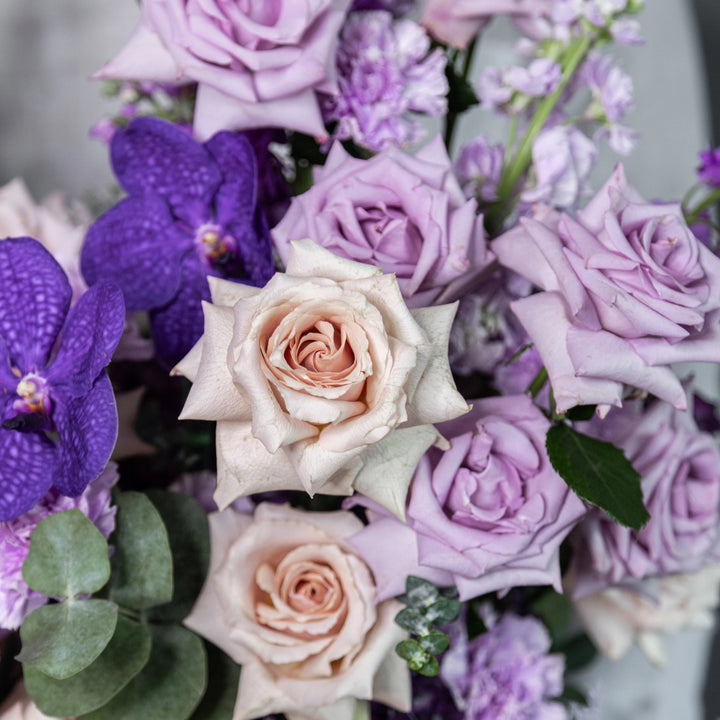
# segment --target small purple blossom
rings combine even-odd
[[[562,69],[558,63],[547,58],[539,58],[532,61],[527,67],[521,66],[512,66],[501,70],[495,67],[487,67],[481,75],[478,88],[479,97],[484,108],[491,108],[503,105],[509,102],[516,92],[531,98],[542,97],[550,94],[556,90],[562,78]]]
[[[463,623],[455,624],[451,632],[451,646],[442,659],[440,676],[449,688],[465,720],[567,720],[568,716],[562,704],[553,700],[563,692],[564,656],[560,654],[549,654],[551,643],[548,631],[538,619],[507,613],[485,633],[469,642]]]
[[[446,61],[441,49],[430,51],[430,40],[424,29],[411,20],[394,21],[390,12],[375,11],[351,14],[345,24],[336,57],[339,94],[325,98],[324,119],[327,123],[338,122],[333,138],[350,139],[375,152],[391,146],[404,146],[420,139],[424,133],[420,123],[408,114],[414,112],[440,117],[446,112],[448,85],[444,72]]]
[[[532,151],[535,186],[522,193],[522,200],[526,202],[543,202],[556,208],[562,209],[573,208],[589,189],[589,176],[595,162],[597,151],[595,144],[583,133],[572,125],[558,125],[541,131],[534,142]]]
[[[75,508],[80,509],[96,526],[107,540],[114,528],[116,508],[111,505],[110,489],[118,479],[116,464],[110,463],[95,481],[91,483],[79,497],[74,499],[62,496],[56,489],[52,489],[30,510],[12,521],[0,523],[0,628],[13,630],[20,626],[25,616],[48,601],[48,597],[29,588],[22,578],[22,566],[29,550],[32,533],[39,522],[49,515]]]
[[[122,334],[125,316],[121,292],[114,283],[102,280],[85,292],[71,309],[72,288],[60,265],[37,240],[25,237],[0,241],[0,421],[0,521],[13,520],[34,506],[53,485],[62,494],[75,498],[100,474],[109,458],[117,436],[117,415],[112,388],[105,369]]]
[[[89,229],[81,257],[82,274],[89,283],[106,276],[116,281],[123,291],[128,310],[149,310],[158,359],[171,367],[188,352],[202,334],[204,325],[201,301],[210,299],[207,277],[213,275],[262,287],[273,274],[272,253],[265,219],[257,203],[257,180],[254,154],[247,137],[231,132],[220,132],[201,145],[176,126],[155,118],[137,118],[123,131],[116,134],[111,145],[111,158],[116,177],[129,196],[101,216]]]
[[[701,163],[697,170],[698,177],[701,182],[712,187],[720,187],[720,147],[713,149],[711,147],[706,150],[700,152],[700,157]]]
[[[467,198],[476,198],[481,202],[491,202],[497,200],[496,190],[502,171],[504,156],[504,147],[500,144],[491,145],[485,135],[481,135],[461,148],[456,162],[454,166],[455,173]]]

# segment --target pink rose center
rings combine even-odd
[[[338,327],[327,321],[319,321],[307,332],[298,337],[292,338],[286,350],[286,359],[291,367],[298,370],[303,368],[313,373],[341,373],[352,367],[355,359],[353,351],[347,342],[347,336],[343,328]]]

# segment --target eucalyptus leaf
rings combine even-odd
[[[90,713],[84,714],[80,720],[137,720],[141,718],[156,720],[187,720],[193,713],[205,691],[207,679],[207,658],[202,640],[192,632],[180,626],[152,626],[152,648],[149,661],[138,675],[104,706]]]
[[[412,634],[417,635],[422,635],[428,631],[430,624],[423,614],[417,609],[410,607],[406,607],[398,612],[394,618],[395,623]]]
[[[546,443],[547,452],[553,467],[575,493],[585,500],[602,509],[612,518],[622,525],[638,530],[649,520],[650,516],[643,502],[639,475],[627,459],[622,451],[610,443],[585,436],[562,422],[551,427],[547,434]]]
[[[434,677],[439,674],[440,668],[438,660],[434,657],[430,657],[419,669],[418,667],[418,672],[422,675],[430,677]]]
[[[431,582],[419,577],[410,575],[406,579],[406,593],[398,597],[399,601],[411,607],[418,607],[430,605],[440,596],[440,590]]]
[[[173,562],[167,533],[160,514],[148,497],[138,492],[124,492],[117,495],[118,512],[113,540],[115,547],[112,564],[111,598],[121,606],[135,610],[142,610],[171,601],[173,594]]]
[[[205,647],[208,659],[208,686],[202,701],[193,714],[191,720],[232,720],[236,703],[241,667],[227,655],[213,644],[206,642]]]
[[[449,647],[450,643],[448,635],[441,631],[437,630],[430,630],[427,634],[420,637],[419,642],[420,646],[427,652],[432,655],[437,655],[446,651]]]
[[[170,603],[154,607],[148,611],[148,619],[166,622],[180,622],[190,613],[205,581],[210,561],[210,549],[209,526],[207,515],[200,504],[193,498],[179,493],[158,490],[148,492],[148,497],[160,514],[168,534],[173,563],[173,597]]]
[[[436,625],[444,625],[457,619],[461,606],[459,600],[445,597],[441,597],[426,609],[426,616],[429,622]]]
[[[22,651],[17,659],[26,666],[30,666],[58,680],[64,680],[78,673],[87,667],[101,654],[113,636],[118,616],[118,607],[108,600],[90,599],[86,600],[68,600],[62,603],[41,606],[26,617],[21,628]]]
[[[32,667],[24,667],[24,678],[28,692],[41,711],[47,715],[65,718],[78,716],[100,708],[125,687],[142,669],[150,658],[151,636],[149,628],[120,615],[111,641],[96,660],[84,670],[66,680],[56,680]]]
[[[82,593],[93,593],[101,589],[107,582],[110,576],[110,567],[107,542],[95,525],[77,508],[50,515],[39,522],[32,534],[29,551],[22,568],[23,578],[29,587],[40,593],[54,597],[70,598]]]
[[[428,654],[422,648],[417,640],[413,639],[407,639],[398,643],[395,648],[396,653],[403,659],[407,661],[410,669],[419,670],[428,660]]]

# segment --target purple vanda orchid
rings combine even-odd
[[[76,497],[101,473],[110,457],[117,436],[117,414],[112,387],[105,369],[122,334],[125,316],[123,299],[119,288],[111,282],[101,281],[89,289],[70,310],[72,288],[60,265],[38,241],[28,237],[6,239],[0,242],[0,521],[11,521],[30,509],[53,486],[63,495]]]
[[[104,276],[118,283],[122,290],[128,310],[149,310],[157,355],[167,366],[173,366],[189,351],[202,334],[204,323],[201,301],[210,301],[208,274],[262,287],[274,273],[271,247],[265,218],[257,203],[256,159],[248,139],[233,132],[220,132],[201,145],[179,127],[159,119],[146,117],[133,120],[125,131],[117,132],[111,144],[111,161],[119,183],[129,195],[100,217],[89,229],[81,257],[81,270],[89,284]]]

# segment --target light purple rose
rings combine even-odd
[[[536,618],[506,613],[495,625],[488,620],[489,630],[470,642],[463,623],[456,623],[451,630],[451,647],[442,658],[440,677],[449,688],[457,705],[463,712],[464,720],[568,720],[569,715],[561,703],[553,700],[563,693],[565,661],[563,654],[550,654],[551,638],[545,626]]]
[[[421,22],[435,38],[441,42],[460,48],[465,48],[469,43],[495,14],[508,14],[532,17],[551,14],[554,0],[425,0],[422,12]]]
[[[550,423],[526,396],[484,398],[473,402],[472,410],[460,419],[440,424],[437,429],[451,444],[446,452],[432,447],[419,462],[411,486],[406,525],[394,517],[370,511],[371,523],[350,540],[375,573],[380,599],[402,593],[406,576],[412,574],[442,585],[456,585],[462,600],[516,586],[551,584],[560,590],[559,545],[586,510],[583,503],[554,471],[545,451],[545,437]]]
[[[48,597],[29,588],[22,576],[22,566],[29,550],[32,533],[39,522],[49,515],[71,509],[78,508],[93,522],[107,540],[115,527],[116,507],[111,505],[110,489],[118,480],[116,463],[109,463],[99,477],[87,486],[86,490],[77,498],[62,496],[53,488],[28,512],[9,522],[0,522],[0,629],[17,629],[29,613],[47,603]]]
[[[465,291],[492,258],[487,249],[481,216],[476,216],[476,200],[466,200],[454,175],[442,139],[438,136],[413,157],[392,148],[367,160],[354,159],[337,142],[332,148],[325,166],[318,169],[314,185],[305,193],[294,198],[285,217],[271,233],[281,257],[286,263],[292,241],[309,238],[339,256],[379,267],[386,273],[395,273],[404,298],[411,308],[452,301]]]
[[[613,405],[621,406],[625,385],[645,390],[684,410],[686,403],[685,391],[669,365],[681,361],[720,362],[720,260],[690,232],[678,203],[648,203],[627,183],[622,166],[618,165],[606,184],[576,219],[536,206],[535,217],[521,219],[519,224],[491,244],[501,264],[525,276],[543,291],[512,303],[512,307],[537,349],[548,371],[559,413],[577,405],[599,404],[603,413]]]
[[[620,446],[640,476],[644,501],[651,517],[647,524],[637,532],[617,524],[602,512],[594,510],[580,523],[573,537],[576,547],[572,569],[574,593],[580,596],[601,590],[611,585],[631,585],[643,578],[695,572],[705,566],[720,563],[720,452],[712,435],[699,431],[691,413],[678,411],[666,403],[655,401],[646,412],[632,405],[612,412],[603,420],[596,419],[587,425],[585,431]]]
[[[142,19],[132,38],[119,54],[96,74],[95,78],[119,78],[154,81],[171,85],[198,83],[194,130],[199,140],[204,141],[220,130],[265,127],[284,127],[319,136],[325,133],[315,92],[336,92],[334,54],[340,28],[345,19],[351,0],[235,0],[143,0]]]

